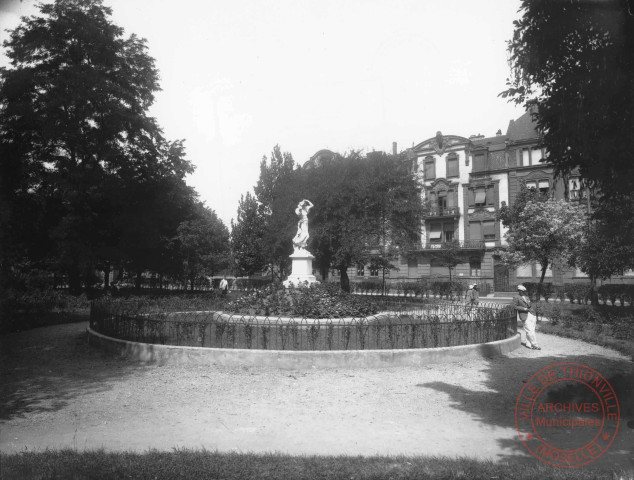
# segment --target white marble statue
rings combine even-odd
[[[300,218],[298,222],[298,227],[297,232],[292,241],[295,250],[302,249],[306,249],[307,243],[309,237],[308,226],[308,212],[314,206],[309,200],[303,199],[297,206],[295,212]]]

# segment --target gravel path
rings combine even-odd
[[[588,365],[603,374],[617,390],[622,410],[622,423],[615,443],[598,462],[634,468],[634,430],[625,424],[634,418],[634,364],[618,352],[578,341],[540,334],[541,352],[521,348],[503,357],[415,368],[335,369],[292,371],[263,368],[230,368],[215,366],[170,366],[144,365],[106,355],[87,346],[86,323],[52,326],[1,337],[0,416],[0,452],[59,448],[123,450],[171,449],[181,447],[226,451],[279,452],[294,454],[397,454],[466,456],[499,460],[531,459],[516,436],[514,414],[515,400],[525,381],[540,369],[554,362],[575,362]]]

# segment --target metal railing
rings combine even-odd
[[[428,242],[423,245],[423,250],[435,250],[453,247],[456,246],[461,249],[480,250],[485,248],[485,241],[481,240],[455,240],[451,242]]]
[[[114,338],[146,343],[217,348],[280,350],[348,350],[429,348],[484,343],[508,338],[516,334],[517,328],[515,311],[507,306],[494,305],[473,307],[455,304],[418,305],[406,303],[382,304],[379,314],[363,318],[327,319],[292,318],[223,313],[217,309],[201,310],[167,309],[158,304],[151,305],[133,301],[98,300],[92,303],[90,325],[95,331]]]

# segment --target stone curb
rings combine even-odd
[[[364,368],[422,366],[437,363],[445,363],[480,358],[488,358],[507,353],[520,347],[520,333],[508,339],[488,343],[448,347],[421,349],[332,351],[295,351],[232,349],[162,345],[135,342],[117,339],[103,335],[87,327],[89,345],[144,363],[201,365],[215,364],[225,366],[263,366],[284,369],[333,368]]]

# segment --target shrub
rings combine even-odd
[[[253,292],[226,304],[225,310],[229,312],[274,316],[294,316],[306,318],[319,318],[364,317],[377,313],[378,307],[373,303],[365,299],[350,295],[340,290],[338,284],[311,284],[313,285],[286,289],[274,286]]]

